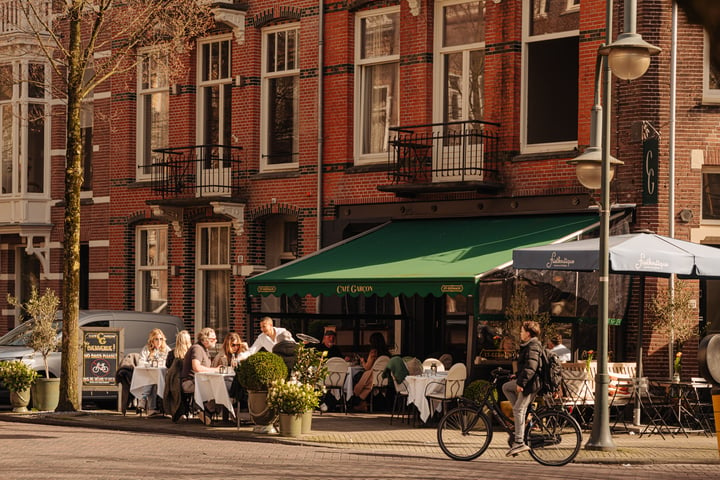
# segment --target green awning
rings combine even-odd
[[[511,262],[513,249],[546,244],[576,235],[599,221],[597,214],[567,214],[563,215],[548,215],[393,221],[246,280],[250,295],[280,295],[379,296],[464,294],[472,295],[482,274]]]

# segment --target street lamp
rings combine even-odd
[[[596,67],[595,88],[596,93],[595,104],[592,109],[591,130],[591,145],[581,156],[567,162],[576,166],[576,171],[579,181],[589,189],[601,188],[599,258],[599,292],[597,334],[597,366],[594,415],[591,435],[586,445],[587,450],[612,450],[616,448],[609,428],[608,367],[609,231],[610,207],[610,184],[615,166],[623,163],[610,155],[610,117],[611,72],[620,78],[629,80],[638,78],[644,74],[649,66],[650,57],[659,53],[661,49],[642,40],[641,36],[635,33],[636,27],[636,0],[625,0],[625,30],[614,43],[610,43],[612,36],[613,1],[606,1],[606,43],[599,48]],[[598,152],[597,139],[600,111],[602,114],[601,147]],[[601,107],[599,100],[601,69],[604,74],[604,84]]]

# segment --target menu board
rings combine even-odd
[[[115,387],[117,370],[120,363],[120,356],[123,349],[123,329],[101,327],[93,328],[83,327],[82,332],[81,344],[82,348],[82,370],[81,374],[83,390],[87,387]]]

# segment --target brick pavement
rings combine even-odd
[[[40,413],[16,414],[8,412],[0,412],[0,421],[24,422],[177,435],[209,438],[246,440],[258,442],[272,442],[343,449],[379,455],[396,455],[444,458],[444,454],[439,449],[433,428],[411,426],[395,421],[391,426],[388,414],[344,414],[338,413],[314,414],[312,432],[295,438],[253,433],[252,426],[238,426],[223,424],[207,426],[194,419],[173,424],[168,417],[149,418],[130,413],[125,416],[117,412],[101,410],[66,413]],[[616,433],[613,437],[617,447],[616,451],[608,452],[593,451],[582,449],[576,459],[576,463],[644,464],[720,464],[717,437],[699,434],[669,436],[664,440],[658,435],[644,436]],[[498,431],[483,459],[505,460],[506,435]],[[533,462],[529,456],[518,461]]]

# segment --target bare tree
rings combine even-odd
[[[62,372],[58,410],[71,411],[80,409],[78,362],[79,342],[78,314],[79,310],[80,191],[84,179],[82,167],[81,108],[83,101],[94,89],[114,76],[135,69],[142,58],[136,53],[139,47],[153,47],[166,53],[161,57],[167,59],[167,73],[170,81],[183,73],[181,60],[184,53],[192,48],[191,41],[205,32],[213,23],[207,0],[19,0],[15,5],[24,14],[18,19],[17,31],[22,31],[35,40],[32,48],[47,58],[55,78],[43,88],[52,88],[56,97],[65,99],[66,105],[66,165],[65,169],[62,308],[63,312]]]

